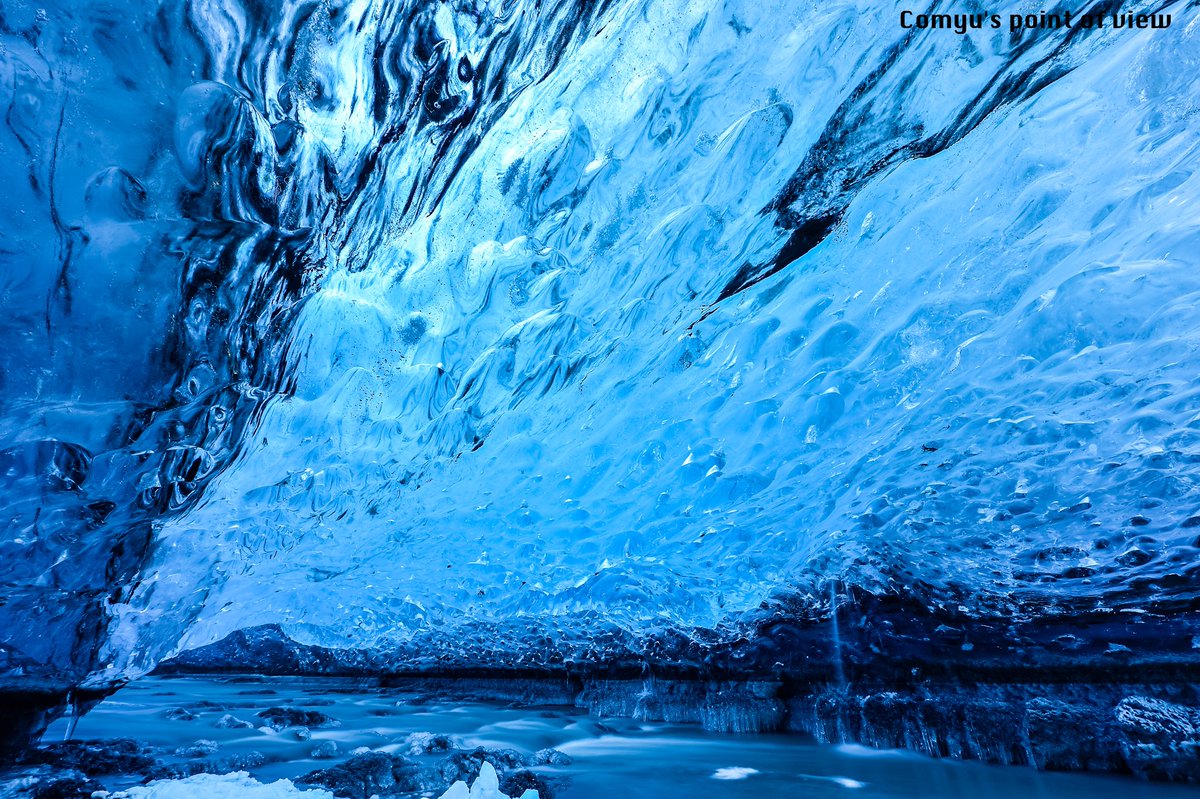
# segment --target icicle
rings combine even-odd
[[[831,581],[830,586],[830,604],[832,628],[833,658],[833,663],[838,686],[843,689],[847,686],[842,663],[842,649],[840,637],[840,630],[838,617],[837,584]]]
[[[79,707],[78,702],[73,691],[69,691],[67,697],[66,702],[68,709],[67,727],[64,736],[64,741],[70,741],[74,736],[79,717]]]

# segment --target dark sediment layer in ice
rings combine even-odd
[[[957,37],[895,27],[896,8],[866,2],[815,15],[802,3],[514,2],[501,17],[452,4],[385,2],[369,15],[340,3],[191,3],[71,2],[4,4],[0,32],[5,104],[0,307],[0,560],[0,750],[27,748],[52,716],[85,705],[152,666],[186,634],[291,619],[350,638],[351,651],[305,646],[264,634],[182,657],[169,669],[412,677],[558,680],[574,701],[734,730],[791,725],[809,704],[826,707],[839,738],[909,742],[912,717],[948,731],[957,723],[921,707],[927,686],[1023,686],[982,698],[1022,710],[1004,740],[1036,764],[1038,747],[1011,742],[1084,723],[1030,701],[1076,702],[1040,685],[1093,684],[1103,721],[1159,717],[1129,698],[1194,705],[1200,500],[1196,322],[1195,136],[1195,27],[1179,25],[1136,40],[1104,28]],[[1187,759],[1193,717],[1166,710],[1138,749]],[[762,600],[792,589],[816,595],[743,619]],[[393,631],[427,628],[399,651],[386,651]],[[918,597],[857,595],[851,583]],[[1095,754],[1079,765],[1108,769],[1116,756]]]
[[[159,666],[158,674],[251,674],[344,677],[360,688],[379,685],[455,697],[499,699],[526,704],[577,705],[597,715],[694,724],[722,732],[798,730],[825,742],[859,742],[878,747],[899,747],[934,755],[1047,768],[1126,772],[1152,779],[1200,781],[1200,662],[1196,650],[1197,609],[1177,606],[1125,612],[1119,609],[1039,608],[1007,617],[974,618],[946,606],[927,607],[900,597],[848,592],[833,615],[808,614],[796,606],[767,611],[739,637],[716,631],[690,630],[637,638],[620,632],[594,637],[585,651],[531,628],[523,633],[481,627],[464,639],[415,638],[403,648],[385,651],[300,644],[275,625],[241,630],[216,643],[183,653]],[[25,744],[56,711],[54,695],[32,695]],[[494,641],[512,642],[507,652],[495,654]],[[100,695],[72,697],[84,708]],[[1155,641],[1149,652],[1138,644]]]
[[[1078,681],[1114,682],[1141,671],[1200,672],[1200,599],[1135,606],[1010,606],[987,618],[957,610],[953,599],[926,603],[899,594],[879,595],[849,588],[832,613],[799,599],[781,601],[750,618],[717,630],[697,628],[636,635],[614,627],[577,642],[535,626],[470,624],[461,635],[418,634],[402,646],[387,650],[310,645],[291,640],[277,624],[240,630],[215,643],[185,652],[159,665],[157,674],[228,673],[347,675],[563,675],[600,673],[615,678],[637,677],[649,670],[659,676],[678,679],[853,681],[908,683],[918,678],[1010,683],[1010,674],[1061,674]]]
[[[1132,773],[1148,779],[1200,781],[1200,662],[1195,647],[1196,614],[1192,608],[1169,608],[1157,613],[1069,609],[1057,616],[1044,611],[1021,618],[971,619],[945,610],[931,611],[894,598],[855,596],[830,617],[802,622],[780,616],[763,619],[754,634],[734,640],[705,642],[698,634],[666,636],[633,644],[616,636],[586,659],[544,651],[536,665],[515,647],[511,659],[473,659],[460,648],[457,659],[431,641],[413,642],[413,649],[384,653],[301,645],[273,626],[240,631],[219,642],[184,653],[159,667],[160,674],[242,673],[344,676],[377,679],[383,684],[454,696],[504,699],[529,704],[575,704],[597,715],[696,724],[720,732],[801,731],[822,741],[908,749],[931,755],[1037,767]],[[1138,651],[1137,641],[1155,640],[1152,653]]]

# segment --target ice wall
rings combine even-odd
[[[643,2],[192,2],[185,5],[4,7],[6,89],[3,332],[4,546],[7,680],[69,664],[73,681],[97,685],[145,670],[179,646],[204,644],[238,628],[275,622],[300,641],[388,649],[420,635],[447,665],[600,649],[613,635],[633,649],[668,632],[703,641],[738,638],[765,613],[827,614],[847,595],[897,595],[913,605],[981,618],[1063,613],[1182,613],[1195,605],[1198,504],[1196,427],[1197,75],[1200,35],[1183,3],[1168,4],[1173,26],[1157,31],[903,31],[897,3]],[[1150,4],[1106,4],[1096,11],[1150,9]]]
[[[5,198],[0,203],[0,257],[3,263],[0,324],[0,507],[4,519],[0,584],[0,684],[6,689],[56,692],[89,680],[107,683],[113,671],[97,652],[106,639],[110,611],[127,600],[144,571],[158,523],[191,507],[208,481],[234,458],[252,414],[266,396],[286,389],[287,331],[311,272],[295,226],[312,218],[321,187],[315,169],[295,167],[307,150],[275,141],[259,114],[231,88],[196,82],[207,57],[194,29],[194,9],[102,2],[45,8],[17,2],[0,5],[5,122],[0,131]]]

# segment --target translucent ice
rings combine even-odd
[[[511,799],[507,795],[501,792],[497,773],[492,765],[485,761],[482,765],[478,775],[469,788],[464,781],[457,781],[441,795],[440,799]],[[539,799],[539,791],[532,789],[527,789],[518,797],[512,797],[512,799]]]
[[[541,669],[611,646],[670,661],[670,647],[738,640],[763,614],[828,615],[841,595],[885,595],[978,619],[1177,609],[1194,600],[1200,505],[1197,243],[1200,29],[1183,23],[1158,31],[908,32],[896,25],[901,2],[598,2],[96,2],[6,5],[3,18],[5,196],[0,202],[0,455],[2,688],[88,689],[144,672],[169,653],[258,624],[278,624],[296,641],[383,651],[421,638],[411,665],[495,664]]]
[[[252,778],[244,771],[223,775],[201,774],[179,780],[157,780],[145,786],[138,786],[111,794],[112,799],[195,799],[198,795],[208,799],[333,799],[333,793],[320,789],[298,789],[287,779],[264,784]]]

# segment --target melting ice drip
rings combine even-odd
[[[836,582],[831,582],[829,588],[830,619],[831,639],[833,651],[832,658],[835,677],[838,687],[844,688],[846,684],[843,661],[842,643],[841,639],[837,587]]]

